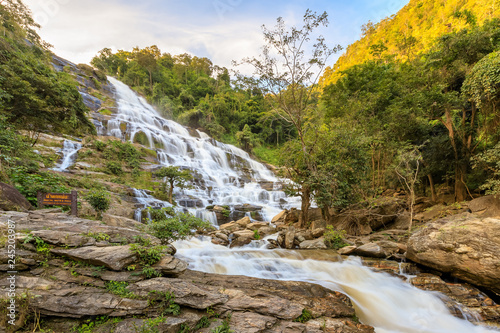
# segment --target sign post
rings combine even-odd
[[[77,191],[73,191],[70,193],[44,193],[38,192],[37,195],[38,206],[43,209],[47,205],[67,206],[71,206],[71,214],[77,217]]]

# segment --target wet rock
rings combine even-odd
[[[215,234],[215,237],[219,238],[226,242],[229,242],[228,236],[223,233],[221,233],[219,232]]]
[[[284,244],[286,249],[292,249],[294,248],[295,232],[295,228],[293,227],[289,227],[285,235],[284,240]]]
[[[437,221],[412,235],[408,242],[407,258],[415,262],[452,275],[452,276],[489,289],[500,294],[500,251],[500,220],[491,218],[480,218],[467,214],[460,214]]]
[[[252,233],[252,237],[239,237],[232,241],[230,245],[230,248],[239,247],[246,246],[244,245],[250,244],[253,239],[253,235]]]
[[[4,183],[0,183],[0,210],[9,211],[18,211],[23,212],[33,208],[31,205],[21,193],[14,187],[10,185]]]
[[[319,239],[311,240],[306,240],[300,243],[299,248],[302,249],[327,249],[327,246],[325,245],[324,238],[317,238]]]
[[[68,250],[58,249],[52,249],[51,253],[64,256],[74,260],[81,261],[97,266],[104,266],[113,270],[118,271],[122,270],[125,267],[137,261],[136,255],[130,251],[130,247],[128,245],[124,246],[98,247],[92,246]]]
[[[233,234],[235,238],[248,238],[253,239],[254,237],[254,232],[250,230],[242,230],[240,231],[235,231]]]

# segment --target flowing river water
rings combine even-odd
[[[301,252],[286,250],[268,250],[253,243],[243,248],[233,249],[213,244],[207,239],[195,239],[177,242],[178,256],[189,262],[190,269],[217,274],[242,275],[267,279],[303,281],[319,284],[329,289],[343,292],[350,297],[362,322],[375,327],[377,333],[481,333],[498,331],[474,325],[467,321],[452,316],[446,307],[439,294],[420,290],[399,279],[363,266],[360,260],[356,258],[340,261],[329,261],[304,258]],[[233,146],[218,142],[199,131],[191,132],[179,124],[161,117],[149,104],[126,85],[113,78],[108,78],[116,90],[117,113],[107,124],[107,134],[125,140],[144,143],[156,151],[160,165],[174,165],[194,171],[198,180],[192,189],[175,191],[176,197],[186,203],[185,208],[198,216],[215,223],[214,213],[204,208],[209,205],[228,205],[233,209],[235,205],[248,204],[262,207],[263,220],[268,221],[284,208],[297,207],[301,204],[297,198],[286,197],[280,186],[279,179],[263,165],[251,159],[247,153]],[[138,201],[158,205],[153,198],[143,191],[137,190]],[[269,184],[265,190],[263,183]]]

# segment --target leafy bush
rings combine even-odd
[[[193,235],[195,231],[209,230],[212,227],[210,223],[195,217],[188,213],[178,213],[171,211],[169,215],[165,210],[164,215],[156,216],[148,223],[148,231],[161,240],[162,244],[167,244],[173,241],[185,239]]]
[[[97,148],[95,149],[101,152],[104,151],[104,150],[107,146],[107,144],[101,141],[97,140],[96,139],[93,143],[95,148]]]
[[[95,189],[91,191],[85,196],[85,199],[92,207],[97,213],[98,218],[101,218],[103,212],[104,212],[109,209],[111,202],[108,192],[99,189]]]
[[[107,162],[105,172],[109,174],[117,175],[118,176],[123,174],[123,170],[121,164],[116,162],[110,161],[111,162]]]
[[[50,193],[48,192],[57,193],[66,193],[70,191],[64,184],[65,179],[57,175],[46,172],[41,172],[35,173],[25,166],[15,167],[10,170],[10,178],[14,185],[19,191],[32,205],[37,206],[37,192]]]
[[[344,239],[346,235],[346,231],[344,230],[336,230],[331,226],[327,226],[327,231],[324,236],[325,240],[325,243],[331,248],[335,249],[339,249],[348,245],[345,241]]]
[[[160,261],[164,254],[165,247],[161,246],[147,247],[141,246],[137,244],[131,244],[130,250],[138,256],[142,264],[147,265],[153,265]]]

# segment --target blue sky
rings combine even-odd
[[[76,63],[89,63],[92,57],[104,47],[129,50],[136,46],[143,47],[155,44],[164,52],[175,54],[187,52],[193,55],[207,57],[220,66],[231,67],[231,60],[239,60],[247,56],[257,56],[263,43],[261,25],[274,26],[277,17],[283,17],[286,23],[292,25],[300,25],[303,15],[308,8],[319,13],[325,11],[329,14],[330,25],[320,31],[330,46],[339,44],[345,47],[359,38],[361,26],[369,20],[376,22],[387,16],[394,14],[406,4],[409,0],[318,0],[312,1],[294,0],[290,1],[274,0],[210,0],[206,1],[194,0],[175,1],[168,0],[23,0],[32,9],[35,19],[43,26],[39,33],[46,41],[54,45],[53,52]],[[339,55],[331,59],[332,64]]]

